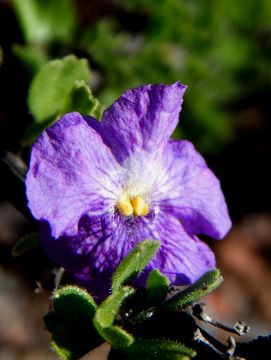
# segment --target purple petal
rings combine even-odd
[[[78,221],[83,213],[99,214],[112,209],[113,205],[121,190],[121,186],[117,180],[120,173],[120,168],[110,150],[103,142],[100,136],[79,113],[70,113],[63,117],[51,127],[44,131],[33,146],[29,170],[27,175],[26,184],[28,204],[35,218],[48,221],[51,227],[52,236],[57,237],[64,234],[77,234]]]
[[[161,241],[161,246],[158,253],[150,263],[146,269],[146,273],[154,268],[159,269],[163,274],[167,276],[172,285],[185,285],[193,283],[207,271],[213,269],[215,266],[215,258],[213,253],[207,245],[200,240],[194,235],[187,232],[179,221],[174,217],[167,214],[160,214],[155,225],[154,233],[158,233]]]
[[[174,217],[161,213],[156,216],[152,211],[147,217],[133,217],[125,218],[116,213],[93,217],[83,216],[79,223],[79,232],[77,236],[63,236],[57,239],[50,239],[48,235],[50,229],[43,233],[42,242],[44,248],[47,253],[58,265],[62,266],[95,295],[100,298],[105,296],[109,290],[112,273],[120,262],[137,243],[146,239],[155,239],[161,241],[161,248],[141,278],[140,283],[144,283],[147,275],[153,268],[157,268],[170,278],[171,284],[182,285],[193,282],[208,270],[212,269],[215,265],[214,256],[210,249],[196,237],[187,233],[179,221]]]
[[[186,141],[170,141],[165,149],[164,158],[164,163],[167,163],[166,168],[167,178],[159,187],[160,194],[156,198],[161,210],[174,215],[179,218],[186,228],[193,233],[209,235],[216,239],[220,239],[224,237],[231,227],[231,222],[219,181],[208,167],[201,156],[190,142]]]
[[[104,112],[101,124],[102,135],[105,141],[110,148],[117,159],[121,164],[128,157],[139,150],[145,150],[149,152],[155,151],[163,146],[169,138],[176,126],[179,118],[179,113],[181,109],[183,95],[187,87],[179,82],[177,82],[172,85],[167,86],[162,84],[156,85],[147,85],[126,91],[117,101]]]

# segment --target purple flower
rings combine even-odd
[[[26,180],[27,194],[30,208],[34,217],[42,222],[42,244],[49,257],[72,274],[75,278],[97,294],[109,286],[110,276],[122,258],[139,242],[146,239],[158,239],[161,243],[160,250],[148,266],[146,273],[156,267],[170,279],[171,284],[178,285],[188,284],[195,281],[205,272],[215,267],[214,255],[207,245],[198,238],[197,234],[204,234],[217,239],[223,238],[230,228],[231,223],[219,182],[190,142],[183,140],[171,140],[170,136],[176,127],[186,86],[178,82],[172,85],[148,85],[126,91],[116,102],[105,111],[101,123],[89,116],[82,116],[76,112],[65,115],[55,124],[43,132],[33,146],[30,165]]]

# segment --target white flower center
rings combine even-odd
[[[144,216],[149,213],[151,204],[155,199],[159,190],[159,185],[164,182],[165,173],[161,167],[161,162],[157,160],[154,154],[150,154],[142,151],[143,152],[138,153],[127,159],[123,165],[123,187],[116,203],[116,206],[122,215],[127,216]]]

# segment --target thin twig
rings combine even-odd
[[[192,312],[195,317],[204,322],[212,325],[216,327],[232,333],[241,336],[249,332],[250,328],[249,327],[246,323],[242,321],[237,321],[239,322],[235,323],[234,327],[229,327],[215,320],[208,314],[204,312],[203,305],[205,304],[197,304],[192,307]]]

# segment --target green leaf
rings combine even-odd
[[[110,327],[97,329],[99,333],[103,338],[106,342],[110,344],[116,348],[121,348],[129,346],[133,343],[134,339],[132,335],[130,334],[125,330],[118,326],[112,325]]]
[[[94,300],[90,294],[86,291],[76,286],[69,285],[60,288],[53,293],[52,298],[53,307],[55,311],[64,316],[69,315],[69,319],[72,321],[77,319],[78,315],[86,317],[92,319],[96,310],[97,306]]]
[[[149,305],[156,305],[161,303],[165,298],[168,292],[169,284],[167,277],[162,274],[159,270],[155,269],[153,270],[152,270],[148,277],[146,285],[147,297],[147,301]]]
[[[53,41],[62,41],[70,42],[75,31],[77,20],[77,18],[74,5],[72,0],[22,0],[12,0],[12,3],[25,37],[26,41],[30,43],[47,43]]]
[[[66,104],[71,95],[70,94],[74,87],[76,81],[81,80],[85,81],[87,84],[90,80],[90,72],[87,61],[86,59],[78,59],[73,54],[60,59],[54,60],[46,64],[35,76],[30,86],[28,100],[29,109],[34,117],[36,123],[39,124],[48,123],[48,121],[52,121],[64,114]]]
[[[149,360],[187,360],[192,358],[196,356],[196,352],[177,342],[169,340],[158,339],[148,340],[143,340],[139,339],[134,341],[130,346],[121,350],[126,356],[120,358],[127,360],[136,360],[140,359]]]
[[[38,246],[38,237],[37,233],[34,233],[27,235],[17,241],[15,245],[13,246],[12,251],[12,256],[16,257],[21,255],[30,250],[33,248]]]
[[[168,300],[161,306],[165,309],[173,311],[182,308],[186,307],[197,301],[202,297],[205,296],[220,285],[222,283],[223,279],[219,270],[215,269],[205,273],[203,276],[192,285],[187,288],[183,291],[178,293]]]
[[[94,327],[92,320],[97,307],[92,297],[85,290],[78,287],[69,285],[61,288],[53,293],[52,300],[53,310],[48,313],[44,318],[45,325],[52,335],[52,341],[51,346],[62,359],[75,359],[82,356],[102,343],[102,340]]]
[[[129,287],[124,287],[119,289],[102,302],[98,308],[95,314],[93,321],[94,325],[99,333],[107,342],[116,347],[129,346],[133,341],[133,336],[120,327],[113,325],[115,319],[120,307],[122,303],[127,297],[132,295],[135,290]]]
[[[114,321],[118,311],[121,305],[124,300],[125,299],[133,294],[135,290],[132,288],[127,286],[122,288],[121,288],[106,298],[99,306],[96,312],[94,319],[94,323],[98,325],[99,327],[104,328],[105,328],[113,324]]]
[[[89,115],[98,118],[99,116],[99,102],[92,94],[90,89],[83,80],[77,80],[74,84],[72,88],[66,103],[62,111],[64,113],[75,111],[79,112],[82,114]]]
[[[119,265],[115,271],[112,277],[112,287],[113,291],[115,291],[128,282],[137,277],[140,273],[146,266],[158,250],[159,246],[159,241],[149,240],[145,240],[137,245],[123,260]]]

